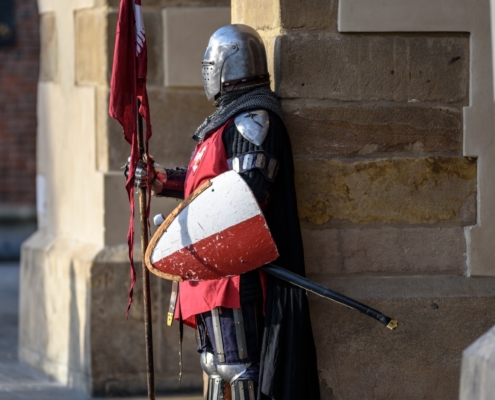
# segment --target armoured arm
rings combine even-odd
[[[174,169],[166,169],[152,159],[152,176],[148,176],[145,162],[139,161],[135,172],[136,180],[135,186],[141,186],[145,187],[148,183],[151,184],[152,194],[158,197],[171,197],[180,199],[184,199],[184,185],[187,169],[186,167],[178,167]],[[128,178],[129,166],[129,159],[124,168],[124,175]]]
[[[169,197],[181,199],[184,199],[184,184],[186,176],[187,171],[186,167],[177,168],[173,169],[164,169],[164,174],[158,174],[157,177],[158,184],[155,184],[154,192],[157,197]]]
[[[237,171],[249,186],[261,207],[265,212],[270,206],[270,202],[273,197],[272,187],[277,175],[280,148],[278,127],[275,119],[271,124],[269,113],[263,110],[240,113],[224,132],[223,142],[227,152],[229,168]],[[257,269],[241,275],[240,293],[241,305],[257,301],[262,302],[263,294],[259,275]]]
[[[231,125],[224,131],[223,142],[227,152],[229,168],[238,172],[250,187],[263,209],[269,206],[271,189],[276,177],[279,166],[278,160],[279,146],[279,138],[277,133],[276,124],[270,124],[269,113],[263,109],[239,114]]]

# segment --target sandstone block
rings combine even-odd
[[[304,243],[306,268],[308,274],[326,274],[387,273],[395,274],[400,273],[447,273],[464,274],[466,267],[466,260],[465,256],[466,244],[462,227],[433,227],[429,228],[421,227],[397,227],[384,226],[380,227],[338,227],[330,229],[311,229],[307,227],[302,230]]]
[[[107,64],[106,60],[107,52],[105,39],[106,21],[106,11],[102,8],[97,9],[86,9],[75,12],[76,63],[76,83],[79,85],[102,85],[106,83],[107,75]]]
[[[343,272],[347,273],[368,272],[386,272],[396,273],[401,272],[404,267],[403,262],[404,258],[401,246],[401,230],[396,228],[389,228],[385,227],[374,229],[342,229],[341,232],[343,264]]]
[[[95,100],[96,102],[95,118],[96,136],[96,167],[97,171],[105,172],[108,171],[108,162],[109,158],[108,155],[109,151],[108,144],[108,126],[112,118],[109,118],[108,110],[109,100],[109,87],[100,87],[95,88],[96,94]],[[123,134],[121,133],[122,141],[123,139]]]
[[[281,24],[283,28],[290,29],[299,29],[303,28],[310,29],[326,29],[331,28],[332,31],[337,31],[338,0],[312,0],[303,2],[290,0],[280,0],[281,20]]]
[[[56,22],[56,18],[55,13],[51,12],[42,14],[40,18],[41,51],[40,52],[40,81],[56,81],[58,65],[58,46]]]
[[[495,327],[492,327],[489,331],[484,334],[463,351],[460,390],[460,400],[490,400],[495,392]]]
[[[64,384],[88,392],[90,384],[88,373],[90,369],[89,344],[87,339],[91,313],[87,283],[90,275],[91,261],[99,251],[96,246],[86,245],[67,239],[55,240],[42,232],[37,232],[23,244],[22,253],[20,291],[20,323],[19,356],[21,360],[41,370]]]
[[[148,85],[162,85],[164,77],[163,54],[163,28],[162,19],[160,13],[144,9],[143,16],[146,32],[146,36],[148,56]]]
[[[239,23],[248,25],[259,31],[272,29],[280,27],[281,19],[281,10],[279,2],[277,1],[252,0],[248,2],[241,0],[232,0],[232,23]]]
[[[369,223],[374,222],[419,224],[424,223],[447,222],[469,225],[474,223],[476,216],[465,211],[471,209],[464,204],[472,202],[472,194],[477,191],[476,172],[476,162],[470,159],[459,157],[434,157],[428,158],[379,159],[373,160],[331,160],[319,158],[307,159],[297,159],[295,176],[300,218],[305,221],[322,224],[332,220],[346,220],[356,223]]]
[[[211,35],[219,28],[230,23],[230,7],[171,7],[163,9],[164,39],[164,48],[163,55],[165,66],[165,85],[171,87],[203,87],[201,67],[201,61]]]
[[[419,102],[438,101],[448,103],[467,102],[469,71],[469,41],[467,36],[436,37],[414,36],[344,35],[320,32],[316,33],[286,34],[279,37],[276,57],[280,59],[277,74],[278,78],[277,91],[282,98],[308,98],[331,99],[347,101],[366,100],[385,100],[401,102]]]
[[[399,327],[392,332],[377,321],[351,310],[315,296],[310,296],[311,315],[318,356],[318,366],[322,392],[321,400],[340,399],[352,400],[373,399],[379,400],[398,399],[410,400],[425,399],[458,399],[459,381],[462,349],[495,324],[495,315],[486,311],[495,308],[495,283],[493,278],[480,279],[450,276],[417,276],[413,277],[358,277],[315,279],[321,284],[356,299],[399,320]]]
[[[337,23],[338,1],[334,0],[313,0],[301,2],[297,1],[287,0],[268,2],[261,0],[254,0],[247,2],[240,0],[232,0],[232,23],[241,23],[246,24],[260,31],[279,28],[292,29],[330,29],[337,32]]]
[[[342,273],[343,265],[340,232],[338,229],[315,230],[307,229],[302,229],[302,233],[305,259],[306,274],[311,274],[326,273],[337,274]]]
[[[466,247],[463,228],[459,227],[443,228],[400,228],[385,227],[381,228],[361,229],[342,229],[343,273],[372,272],[409,273],[453,272],[461,274],[465,271],[465,255]]]
[[[137,259],[136,266],[138,277],[134,292],[134,300],[128,320],[124,318],[130,280],[126,245],[105,249],[98,257],[93,268],[91,284],[92,295],[93,321],[91,327],[91,343],[92,373],[95,378],[93,382],[93,395],[102,396],[144,393],[146,389],[146,365],[143,326],[144,316],[141,277],[142,267]],[[167,392],[178,391],[178,343],[177,326],[170,327],[166,325],[167,312],[170,295],[171,283],[151,275],[152,310],[156,383],[157,390]],[[185,328],[183,348],[185,385],[192,390],[202,390],[202,374],[197,353],[194,333],[190,328]]]
[[[230,6],[230,0],[145,0],[143,3],[143,7],[222,7],[226,7]],[[106,0],[111,7],[119,7],[120,3],[120,0]]]
[[[433,152],[462,154],[462,114],[460,109],[440,107],[412,107],[369,106],[313,107],[298,106],[298,104],[287,104],[284,108],[297,107],[295,111],[287,111],[285,118],[286,125],[291,136],[294,154],[357,154],[361,155],[379,153],[404,153],[419,154]]]
[[[102,396],[142,394],[146,392],[146,368],[144,338],[140,254],[136,251],[135,264],[138,276],[133,303],[129,319],[125,320],[130,280],[127,246],[108,246],[102,249],[69,239],[55,239],[41,232],[37,232],[23,245],[21,273],[20,335],[19,352],[21,360],[32,365],[65,384],[95,396]],[[178,391],[178,338],[176,326],[170,328],[165,325],[170,293],[170,283],[152,276],[151,283],[156,383],[157,390],[167,392]],[[202,375],[193,332],[186,327],[184,338],[184,384],[191,390],[202,390]]]

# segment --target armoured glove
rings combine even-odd
[[[163,188],[163,184],[167,181],[166,171],[160,164],[156,163],[151,156],[152,176],[148,176],[146,165],[145,161],[139,160],[135,172],[135,180],[134,187],[146,187],[148,183],[151,185],[152,193],[154,195],[161,192]],[[126,178],[128,178],[130,161],[130,157],[129,157],[124,167],[124,174]]]

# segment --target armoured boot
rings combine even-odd
[[[256,400],[257,388],[257,382],[247,379],[237,379],[231,383],[232,400]]]
[[[225,400],[225,382],[220,376],[217,371],[217,368],[214,362],[214,358],[213,354],[205,351],[201,353],[200,362],[201,366],[204,371],[208,376],[208,386],[206,400]]]

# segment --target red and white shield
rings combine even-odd
[[[187,280],[198,281],[217,279],[242,274],[274,260],[278,257],[278,252],[263,215],[254,196],[246,183],[235,171],[229,171],[205,183],[184,200],[163,222],[151,240],[145,256],[146,265],[151,272],[165,279],[179,281]]]

